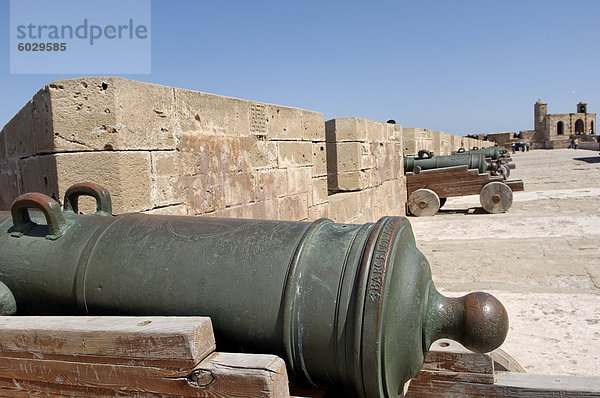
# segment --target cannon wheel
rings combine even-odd
[[[511,207],[513,200],[513,193],[509,186],[504,183],[495,181],[497,182],[490,182],[483,187],[480,193],[480,202],[483,208],[489,213],[493,214],[506,212]]]
[[[437,213],[440,207],[440,200],[438,196],[434,191],[427,189],[418,189],[412,193],[408,199],[408,206],[411,213],[416,216],[431,216]]]
[[[447,200],[447,198],[439,198],[440,202],[440,208],[443,207]]]

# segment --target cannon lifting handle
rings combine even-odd
[[[75,184],[68,188],[64,197],[64,211],[71,211],[77,214],[78,212],[78,200],[80,196],[90,196],[96,199],[96,214],[112,216],[112,207],[110,195],[107,189],[97,184],[89,182],[85,182],[76,184]]]
[[[32,227],[36,225],[30,218],[28,210],[33,209],[40,210],[45,216],[48,227],[48,233],[45,239],[55,240],[61,237],[67,228],[67,224],[61,212],[60,205],[57,201],[41,193],[26,193],[16,198],[11,207],[11,211],[14,228],[11,236],[19,237],[26,233]]]

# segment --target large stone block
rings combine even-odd
[[[265,108],[267,124],[267,130],[269,139],[282,140],[295,140],[299,141],[303,139],[304,134],[302,117],[303,113],[301,109],[265,104]]]
[[[308,209],[308,221],[314,221],[321,218],[330,218],[330,205],[327,201],[327,203],[324,203],[310,207]]]
[[[250,118],[251,106],[256,103],[243,100],[176,88],[174,90],[176,114],[182,132],[197,132],[217,134],[220,136],[246,136],[250,134]]]
[[[35,154],[34,128],[32,108],[33,108],[33,102],[31,99],[24,107],[20,109],[16,115],[8,122],[4,128],[5,142],[5,148],[6,158],[23,158],[31,156]]]
[[[278,148],[277,143],[258,139],[254,137],[250,137],[250,138],[242,140],[245,148],[247,148],[249,164],[251,168],[255,169],[260,168],[268,168],[277,166],[278,158]]]
[[[313,177],[323,176],[327,176],[327,157],[326,142],[317,142],[313,144],[313,157],[312,161],[313,167]]]
[[[257,201],[265,201],[277,198],[282,197],[288,194],[288,175],[286,169],[269,169],[265,170],[260,170],[255,173],[256,189],[255,189]]]
[[[61,199],[66,191],[72,184],[89,181],[102,185],[111,193],[113,212],[117,214],[148,210],[153,207],[151,196],[151,167],[150,152],[141,152],[126,151],[122,152],[92,152],[68,153],[45,156],[49,158],[54,157],[56,162],[56,173],[58,177],[58,188]],[[38,171],[41,169],[36,166]]]
[[[115,78],[112,84],[116,85],[114,110],[108,109],[112,112],[116,112],[116,121],[118,128],[118,139],[115,147],[113,143],[113,149],[175,149],[176,115],[175,109],[174,88],[126,79]],[[96,130],[103,134],[106,129],[98,128]]]
[[[345,223],[357,217],[360,213],[360,192],[341,192],[329,196],[330,212],[331,219],[336,222]]]
[[[153,175],[151,179],[151,199],[152,207],[160,207],[171,206],[182,203],[183,199],[180,195],[180,191],[177,186],[177,183],[179,179],[177,176]]]
[[[286,167],[303,166],[308,166],[312,165],[313,154],[312,149],[312,142],[305,142],[283,141],[277,143],[278,147],[278,167],[282,168]]]
[[[327,143],[327,153],[328,169],[336,173],[351,171],[362,170],[367,169],[373,166],[373,158],[368,144],[360,142],[339,142],[335,143]]]
[[[324,203],[328,201],[328,186],[327,177],[321,177],[317,178],[313,178],[312,181],[312,188],[313,186],[311,198],[312,200],[308,202],[311,206],[315,206]]]
[[[389,124],[385,123],[378,122],[372,121],[366,121],[366,125],[367,135],[366,140],[370,142],[381,142],[386,140],[386,134],[383,133],[388,131],[387,130]]]
[[[16,159],[0,161],[0,211],[8,211],[13,201],[20,195],[21,191],[20,185],[19,166],[20,160]]]
[[[352,191],[361,190],[367,188],[371,185],[370,179],[371,171],[369,170],[354,171],[348,172],[339,172],[335,174],[328,174],[328,182],[329,190],[334,191]]]
[[[66,152],[111,149],[119,149],[119,130],[121,126],[117,124],[117,109],[115,109],[115,77],[90,77],[84,78],[58,80],[48,85],[48,92],[50,96],[54,139],[54,151],[59,152]]]
[[[273,220],[278,219],[279,215],[277,205],[278,200],[269,200],[267,201],[250,203],[241,207],[241,217],[246,218],[264,220]]]
[[[212,173],[207,174],[201,174],[190,176],[185,176],[178,179],[177,186],[180,196],[188,207],[189,214],[200,215],[216,211],[223,208],[224,189],[222,181],[222,174]]]
[[[181,155],[180,169],[183,175],[205,174],[211,171],[227,172],[236,171],[245,171],[250,169],[248,158],[247,143],[255,139],[250,137],[228,137],[200,134],[202,133],[187,133],[180,135],[179,140],[178,149]]]
[[[58,201],[62,202],[64,191],[59,191],[59,175],[57,169],[56,155],[45,155],[41,156],[35,156],[20,160],[20,185],[21,193],[32,192],[39,192],[47,195]],[[89,179],[83,179],[75,182],[93,181]],[[73,174],[69,170],[66,174]]]
[[[291,195],[310,192],[312,185],[312,169],[309,167],[295,167],[286,169],[287,175],[287,194]]]
[[[180,192],[177,188],[177,184],[179,177],[179,167],[178,152],[174,151],[154,151],[149,153],[151,157],[152,193],[151,195],[152,199],[153,207],[173,206],[184,201],[180,196]]]
[[[404,130],[402,126],[397,124],[387,124],[384,130],[384,140],[387,141],[395,141],[399,142],[403,140],[403,132]]]
[[[50,95],[48,86],[45,86],[35,94],[32,100],[32,116],[34,137],[35,151],[35,155],[48,154],[55,152],[54,137],[54,129],[52,117],[52,109]]]
[[[302,126],[303,132],[302,139],[310,141],[326,141],[325,128],[325,124],[324,117],[321,113],[305,110],[301,110],[302,120]]]
[[[326,132],[327,142],[356,141],[363,142],[367,140],[367,129],[366,125],[368,121],[364,119],[352,118],[336,118],[338,119],[333,119],[326,122]]]
[[[304,194],[294,195],[284,197],[278,199],[279,220],[298,221],[308,220],[308,194]]]
[[[256,201],[255,183],[254,176],[249,172],[230,172],[224,174],[222,183],[224,196],[223,203],[225,207],[249,203]]]

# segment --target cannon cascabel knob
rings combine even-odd
[[[501,302],[488,293],[480,292],[471,293],[459,298],[452,298],[441,295],[431,283],[430,288],[426,319],[424,329],[424,347],[427,351],[433,342],[441,338],[449,338],[459,342],[469,349],[476,352],[489,352],[499,347],[507,335],[509,324],[507,312]]]

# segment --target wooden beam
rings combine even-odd
[[[151,364],[176,368],[184,367],[191,368],[209,355],[216,347],[210,318],[204,317],[73,317],[51,316],[36,317],[22,316],[0,316],[0,354],[5,357],[45,358],[74,361],[91,359],[95,363]]]
[[[600,397],[600,377],[557,376],[520,373],[524,371],[512,357],[500,349],[488,354],[482,354],[471,352],[458,343],[447,339],[435,342],[426,356],[425,363],[420,373],[412,379],[406,396],[414,398],[437,397],[529,397]],[[498,372],[498,368],[515,370],[515,372]]]
[[[107,396],[220,397],[240,396],[289,398],[287,373],[284,360],[272,355],[213,353],[215,345],[210,319],[203,317],[1,317],[0,322],[0,395],[13,397],[42,396],[62,397],[69,396],[103,397]]]

